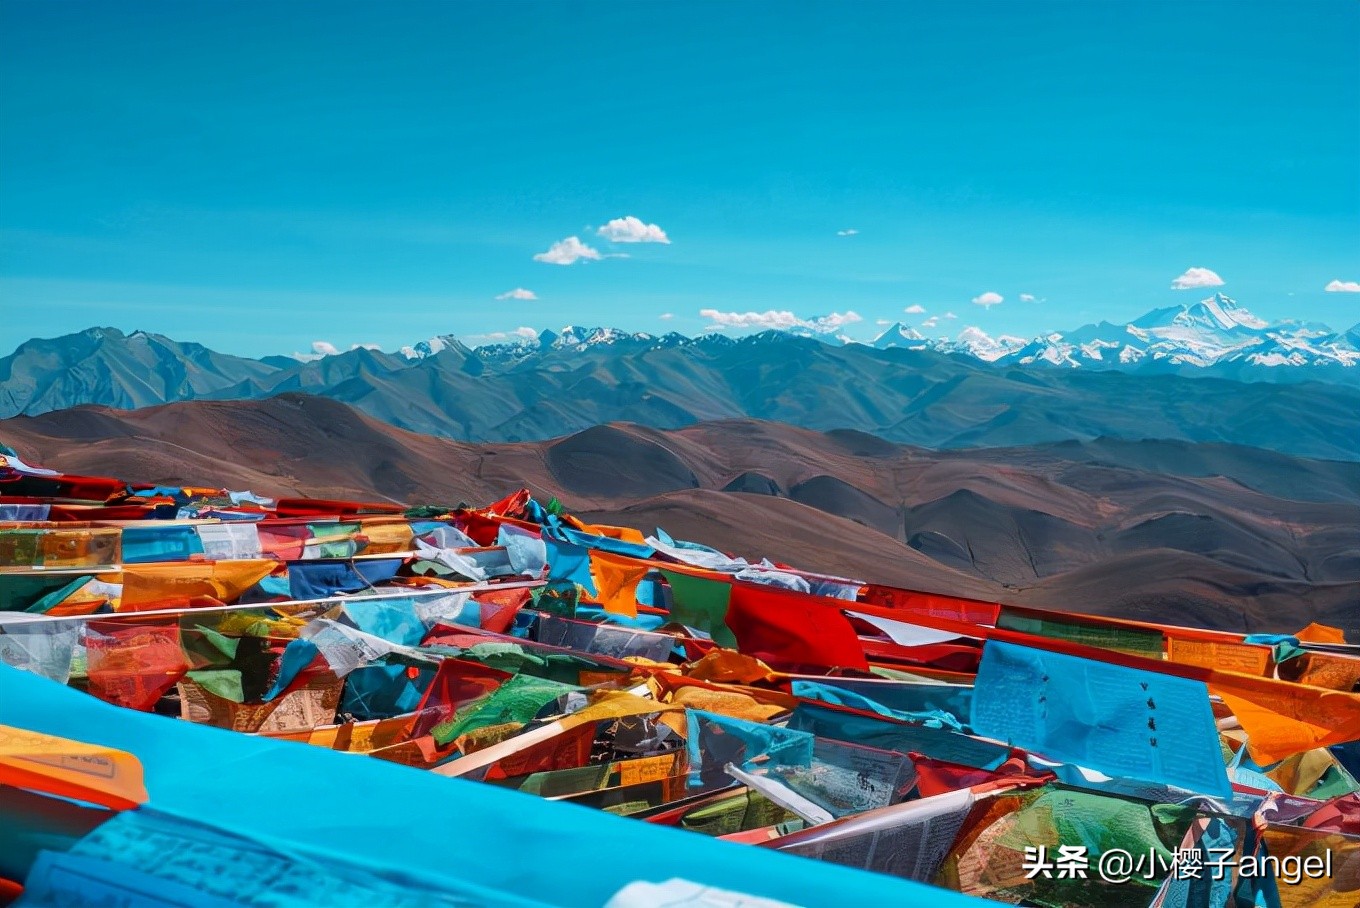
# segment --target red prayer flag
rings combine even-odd
[[[441,662],[417,709],[421,714],[411,735],[417,738],[427,734],[437,725],[451,718],[455,711],[471,701],[491,693],[511,677],[510,673],[477,663],[453,658],[446,658]]]
[[[172,619],[169,625],[130,624],[116,621],[93,621],[89,624],[86,642],[89,691],[95,697],[117,705],[140,711],[148,711],[191,668],[181,646],[179,624]]]
[[[726,623],[736,637],[740,652],[755,657],[774,667],[789,671],[798,671],[839,668],[867,671],[868,665],[863,648],[850,622],[841,612],[805,595],[777,589],[733,584]]]

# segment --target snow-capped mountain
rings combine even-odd
[[[433,356],[446,349],[453,348],[464,348],[462,343],[455,335],[440,335],[410,346],[402,346],[398,352],[401,356],[412,361],[424,359]]]
[[[1193,304],[1155,309],[1128,323],[1098,322],[1065,332],[1056,331],[1028,339],[1007,335],[993,337],[977,327],[965,327],[955,336],[930,337],[902,322],[894,323],[866,345],[879,350],[898,348],[964,355],[984,362],[1027,367],[1116,369],[1130,371],[1198,372],[1245,377],[1243,370],[1263,375],[1303,377],[1276,371],[1281,367],[1322,367],[1347,371],[1360,365],[1360,324],[1340,333],[1325,325],[1288,320],[1268,323],[1225,295],[1218,293]],[[607,327],[568,326],[557,331],[520,329],[490,343],[470,347],[454,335],[441,335],[399,349],[398,356],[413,364],[451,349],[488,365],[508,367],[546,355],[607,349],[628,353],[688,346],[710,348],[737,343],[757,345],[808,336],[823,343],[862,344],[844,333],[830,335],[800,327],[767,330],[736,339],[716,332],[692,338],[675,332],[659,335]],[[333,350],[295,358],[305,362],[342,354]]]
[[[646,333],[629,333],[616,328],[604,327],[587,328],[576,326],[565,326],[557,335],[550,331],[543,331],[538,338],[538,346],[556,349],[610,345],[630,340],[650,341],[654,337]]]
[[[871,342],[871,346],[880,349],[900,348],[920,350],[927,349],[943,353],[960,353],[988,362],[995,361],[1024,347],[1027,343],[1025,339],[1004,334],[994,338],[977,327],[966,327],[953,339],[943,336],[936,338],[928,338],[915,329],[896,322]]]
[[[1268,323],[1220,292],[1195,304],[1157,309],[1123,325],[1106,322],[1086,325],[1069,332],[1053,332],[1026,341],[1005,335],[994,339],[978,328],[965,328],[956,339],[923,339],[913,330],[896,324],[873,342],[875,347],[927,348],[946,353],[962,353],[1002,365],[1078,368],[1179,370],[1215,367],[1215,371],[1236,371],[1243,367],[1321,366],[1347,368],[1360,366],[1360,325],[1341,334],[1324,325],[1286,320]]]
[[[932,344],[928,338],[915,329],[897,322],[880,334],[871,342],[871,346],[880,349],[886,349],[892,347],[905,347],[911,349],[924,349]]]
[[[976,327],[968,327],[960,331],[955,340],[941,339],[934,344],[934,349],[944,353],[963,353],[987,362],[995,362],[1012,354],[1026,345],[1025,339],[1008,335],[1001,335],[994,338]]]
[[[1067,334],[1055,334],[1039,340],[1016,355],[1014,360],[1022,364],[1045,362],[1056,365],[1079,366],[1099,363],[1113,365],[1110,358],[1113,353],[1121,365],[1138,364],[1201,367],[1246,364],[1257,366],[1331,366],[1350,367],[1360,364],[1360,352],[1353,340],[1322,325],[1286,320],[1268,323],[1220,293],[1189,306],[1157,309],[1121,327],[1107,323],[1088,325]]]
[[[437,372],[470,376],[568,370],[580,358],[603,368],[619,363],[633,370],[648,360],[674,360],[696,369],[738,353],[748,362],[784,362],[794,348],[811,357],[819,345],[848,345],[832,359],[837,362],[873,360],[872,368],[934,369],[929,353],[1010,369],[1120,371],[1124,373],[1223,378],[1249,382],[1291,383],[1313,381],[1360,386],[1360,323],[1340,332],[1321,324],[1291,320],[1267,322],[1219,293],[1195,304],[1157,309],[1124,324],[1104,321],[1030,338],[991,335],[969,326],[953,337],[930,337],[903,322],[894,324],[867,344],[836,330],[807,336],[807,325],[734,336],[719,332],[690,337],[674,332],[658,335],[606,327],[568,326],[556,331],[518,330],[484,338],[478,347],[452,334],[441,334],[388,353],[360,343],[344,350],[318,340],[311,353],[267,356],[257,360],[217,353],[199,344],[178,342],[153,332],[95,328],[58,338],[29,340],[0,361],[0,418],[93,403],[127,408],[197,398],[252,398],[285,390],[357,394],[378,375],[409,384],[405,393],[419,397]],[[914,351],[911,363],[892,355],[893,349]]]

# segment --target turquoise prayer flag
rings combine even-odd
[[[1112,776],[1158,782],[1230,800],[1232,794],[1205,683],[991,640],[986,643],[974,690],[971,725],[977,735],[1004,741],[1051,759],[1071,763]]]

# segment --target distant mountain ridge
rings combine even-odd
[[[1053,332],[1027,341],[1011,337],[991,338],[976,329],[967,329],[955,340],[927,338],[896,323],[872,342],[879,349],[895,346],[965,353],[999,365],[1110,369],[1145,372],[1203,373],[1226,377],[1284,381],[1305,380],[1360,380],[1360,324],[1340,333],[1325,325],[1291,320],[1268,323],[1220,292],[1194,304],[1156,309],[1123,326],[1107,322],[1086,325],[1069,332]]]
[[[1360,370],[1347,352],[1360,330],[1323,336],[1318,325],[1265,326],[1243,309],[1216,299],[1214,304],[1159,310],[1125,326],[1099,325],[1030,343],[968,329],[948,344],[919,341],[902,325],[878,346],[836,343],[774,330],[735,339],[714,333],[699,338],[572,326],[511,342],[471,347],[452,336],[436,337],[393,353],[364,347],[308,359],[235,357],[147,332],[94,328],[64,338],[28,341],[0,362],[0,418],[94,404],[128,409],[193,399],[259,399],[293,391],[340,400],[397,427],[468,442],[517,441],[554,437],[621,420],[668,430],[719,418],[769,419],[816,430],[855,429],[903,443],[941,449],[1032,444],[1102,437],[1225,442],[1326,459],[1360,460]],[[1268,343],[1304,356],[1303,348],[1337,352],[1337,362],[1305,368],[1260,365]],[[1314,381],[1337,373],[1351,380]]]
[[[93,328],[55,339],[32,339],[20,345],[12,355],[0,359],[0,417],[60,409],[82,403],[97,403],[124,408],[136,408],[171,401],[201,398],[241,382],[264,377],[280,370],[277,364],[217,353],[199,344],[178,342],[162,335],[137,330],[127,336],[115,328]]]

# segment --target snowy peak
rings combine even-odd
[[[1004,358],[1021,365],[1157,368],[1206,367],[1239,364],[1270,367],[1287,366],[1354,366],[1360,363],[1360,353],[1344,335],[1334,334],[1328,326],[1290,320],[1268,323],[1225,295],[1219,293],[1193,304],[1156,309],[1122,326],[1107,322],[1037,338]]]
[[[919,349],[928,345],[927,338],[915,329],[897,322],[880,334],[871,342],[871,346],[878,349],[887,349],[893,347],[905,347],[913,349]]]
[[[630,333],[616,328],[606,327],[584,328],[576,326],[565,326],[548,345],[556,349],[568,347],[588,347],[614,344],[630,340],[643,341],[652,341],[655,337],[646,333]]]
[[[581,350],[630,342],[676,346],[680,342],[691,342],[688,338],[674,333],[658,338],[650,334],[639,332],[634,333],[611,327],[585,327],[569,325],[557,331],[546,329],[536,333],[527,328],[488,337],[488,342],[469,348],[455,334],[441,335],[400,348],[399,355],[412,362],[432,357],[447,349],[456,349],[466,354],[476,350],[481,356],[499,360],[525,358],[536,353],[558,350]]]
[[[1258,317],[1232,299],[1218,292],[1210,297],[1195,303],[1154,310],[1130,323],[1133,327],[1150,331],[1162,329],[1198,329],[1216,332],[1228,332],[1259,331],[1268,327],[1268,323]]]
[[[1220,293],[1185,307],[1173,320],[1174,324],[1222,332],[1236,333],[1261,331],[1269,327],[1269,323],[1258,317],[1229,297]]]
[[[418,360],[433,356],[457,341],[451,334],[443,336],[437,336],[410,346],[404,346],[399,350],[400,355],[409,360]]]
[[[1228,297],[1221,293],[1216,293],[1211,297],[1201,301],[1195,306],[1187,308],[1186,315],[1200,321],[1207,316],[1218,327],[1224,330],[1244,329],[1261,330],[1267,328],[1267,323],[1260,319]]]
[[[987,362],[994,362],[1026,347],[1028,343],[1025,339],[1007,335],[1003,335],[993,338],[977,327],[971,326],[963,329],[954,341],[942,340],[935,342],[932,346],[939,351],[949,353],[964,353]]]
[[[913,349],[965,355],[985,362],[1029,367],[1180,371],[1185,369],[1246,366],[1257,367],[1322,366],[1360,367],[1360,324],[1340,334],[1325,325],[1292,320],[1266,322],[1225,294],[1217,293],[1198,302],[1155,309],[1132,321],[1119,324],[1103,321],[1031,338],[1002,335],[993,337],[977,326],[964,328],[956,337],[930,338],[911,325],[896,321],[867,343],[876,349]],[[401,349],[399,355],[414,363],[452,348],[489,364],[510,366],[545,355],[609,349],[628,353],[692,346],[700,349],[737,344],[758,346],[806,336],[825,343],[860,343],[845,334],[832,335],[803,326],[767,330],[738,337],[717,333],[694,338],[674,332],[658,335],[615,328],[571,325],[535,333],[527,328],[488,337],[488,342],[471,349],[452,335],[440,335]]]

